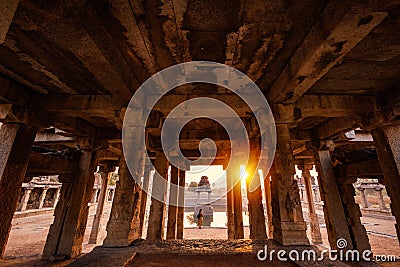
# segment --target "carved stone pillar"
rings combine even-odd
[[[146,213],[147,201],[149,185],[150,177],[150,165],[145,165],[145,169],[144,171],[142,187],[141,193],[141,197],[140,216],[139,214],[140,220],[140,236],[144,235],[143,234],[144,224]]]
[[[24,194],[24,195],[21,200],[21,206],[20,211],[25,211],[27,209],[27,205],[30,197],[31,191],[32,193],[32,188],[28,188],[30,187],[26,188],[25,187]]]
[[[307,199],[309,215],[310,226],[311,238],[311,242],[315,244],[322,244],[322,239],[320,229],[319,221],[315,208],[313,196],[313,192],[311,182],[311,177],[310,170],[312,170],[313,165],[309,164],[299,164],[298,167],[302,171],[302,175],[304,183]]]
[[[97,204],[97,198],[99,190],[99,188],[94,188],[93,191],[92,200],[91,198],[91,203],[95,204],[96,202]]]
[[[271,184],[273,219],[273,225],[274,229],[273,236],[274,240],[283,245],[310,245],[306,234],[307,226],[304,221],[302,211],[298,185],[294,178],[295,170],[294,159],[291,146],[290,132],[287,125],[279,124],[277,126],[277,147],[273,165],[271,169],[271,173],[272,179]]]
[[[166,239],[175,239],[176,237],[176,228],[177,214],[178,192],[178,179],[179,171],[177,167],[173,166],[171,166],[171,182],[169,198],[168,219],[167,224],[167,228]]]
[[[395,226],[399,242],[400,242],[400,198],[397,196],[400,189],[400,125],[390,125],[392,126],[387,126],[376,129],[371,132],[373,137],[379,160],[384,177],[387,192],[391,201],[391,210],[393,215],[396,219],[396,223]]]
[[[349,244],[348,249],[353,249],[350,243],[351,237],[347,223],[347,219],[339,191],[333,166],[331,159],[329,150],[315,150],[315,162],[318,173],[318,180],[321,197],[324,204],[323,207],[329,242],[332,249],[337,249],[337,240],[341,238],[346,239]]]
[[[89,240],[89,244],[97,244],[98,238],[98,234],[101,227],[101,221],[103,214],[103,212],[106,196],[108,184],[114,168],[105,167],[100,170],[101,172],[101,185],[98,203],[95,216],[94,217],[91,231]]]
[[[41,194],[39,198],[39,202],[38,209],[42,209],[43,207],[46,196],[48,189],[49,188],[44,187],[43,189],[42,187],[42,191]]]
[[[107,235],[103,243],[103,247],[121,247],[130,245],[133,240],[142,237],[139,236],[140,230],[139,214],[140,200],[139,186],[136,182],[129,169],[123,155],[121,155],[119,166],[119,180],[116,184],[115,194],[111,211],[110,218],[107,225]],[[144,160],[139,157],[138,161]],[[140,173],[139,169],[136,173]],[[139,167],[143,165],[138,164]]]
[[[0,223],[0,257],[3,256],[5,248],[11,228],[12,219],[18,204],[18,200],[22,185],[26,172],[33,142],[36,134],[36,129],[30,127],[25,125],[13,124],[2,124],[0,128],[0,211],[1,216]]]
[[[353,248],[359,251],[371,250],[367,233],[365,228],[362,224],[360,218],[362,215],[359,206],[355,201],[355,189],[353,184],[358,179],[354,178],[341,177],[337,179],[338,182],[338,186],[347,220],[346,221],[348,225],[350,233],[351,240],[347,240],[348,244],[351,242]]]
[[[165,203],[168,174],[168,163],[166,158],[163,152],[156,152],[156,158],[154,162],[154,166],[156,171],[153,178],[152,195],[150,211],[148,224],[147,235],[147,240],[156,240],[163,239],[164,235],[164,228],[165,222],[164,218],[165,214]]]
[[[250,229],[250,239],[257,240],[264,240],[267,238],[266,227],[264,212],[262,201],[261,178],[259,172],[257,164],[259,160],[258,155],[255,151],[252,151],[250,156],[249,163],[246,167],[246,170],[249,176],[246,180],[246,184],[248,204],[249,217]]]
[[[267,218],[268,238],[271,239],[273,238],[273,222],[272,224],[273,219],[272,206],[271,189],[271,185],[270,174],[263,170],[263,174],[265,175],[264,182],[264,186],[266,202]]]
[[[184,221],[184,207],[185,197],[184,199],[185,193],[185,171],[179,170],[179,180],[178,199],[178,203],[177,222],[177,239],[183,239]]]
[[[233,188],[232,192],[233,196],[233,211],[234,231],[234,239],[243,239],[244,237],[243,223],[242,204],[242,200],[240,174],[240,164],[237,160],[233,160],[227,170],[227,177],[233,184]],[[228,236],[229,234],[229,227],[228,229]]]
[[[61,190],[61,188],[57,188],[56,187],[55,192],[53,196],[51,207],[55,208],[59,199]]]
[[[364,208],[368,208],[369,206],[369,205],[365,191],[365,188],[360,188],[358,189],[360,192],[361,206]]]
[[[233,205],[234,207],[233,194],[233,175],[232,169],[228,169],[227,171],[226,169],[226,175],[227,195],[226,194],[227,202],[227,223],[228,239],[234,239],[235,237],[235,231],[234,214],[234,210]]]
[[[376,188],[375,190],[377,191],[378,195],[378,201],[379,209],[382,210],[387,210],[387,208],[384,200],[382,191],[383,191],[384,188],[381,184],[381,186]]]
[[[73,183],[63,183],[60,200],[57,205],[54,214],[54,219],[53,223],[50,227],[43,253],[42,258],[47,260],[51,257],[60,258],[74,258],[80,255],[82,250],[82,244],[87,222],[89,210],[88,204],[91,198],[94,184],[95,160],[95,153],[90,150],[82,150],[78,166],[77,173],[70,179]]]

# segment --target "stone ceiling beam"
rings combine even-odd
[[[371,160],[346,164],[341,164],[335,167],[335,173],[336,171],[338,177],[354,177],[361,178],[382,177],[383,175],[378,159],[373,159],[375,160]]]
[[[345,117],[343,118],[334,118],[330,120],[324,124],[312,130],[312,135],[315,139],[319,140],[324,139],[329,139],[336,135],[353,129],[357,126],[358,126],[358,123],[356,119],[352,117]]]
[[[53,112],[68,113],[72,111],[81,111],[86,113],[99,114],[105,113],[110,110],[115,111],[119,111],[123,106],[114,96],[108,95],[48,95],[39,97],[34,100],[33,105],[37,107],[40,107],[49,112]]]
[[[322,13],[320,19],[312,28],[300,46],[291,58],[286,66],[267,94],[267,99],[273,103],[293,103],[306,92],[335,65],[341,61],[349,51],[368,35],[373,28],[382,22],[387,15],[387,12],[376,12],[362,1],[351,1],[345,2],[336,0],[329,3]]]
[[[166,115],[173,109],[178,105],[190,99],[201,97],[204,97],[205,95],[192,94],[188,95],[178,94],[172,94],[164,96],[160,99],[154,108],[154,110],[161,112],[164,115]],[[239,116],[243,116],[248,115],[252,112],[251,110],[247,105],[240,97],[235,94],[223,93],[225,94],[207,94],[207,97],[219,100],[225,103],[231,107]],[[150,101],[147,105],[148,108],[151,108]]]
[[[29,177],[35,176],[68,174],[72,174],[76,172],[77,168],[76,162],[70,161],[63,159],[51,156],[38,153],[31,153],[29,160],[26,176],[31,176]]]
[[[352,115],[359,113],[364,112],[369,109],[373,109],[376,103],[375,97],[365,96],[341,95],[304,95],[298,99],[294,106],[298,110],[297,115],[303,118],[308,117],[316,116],[327,117],[342,117]]]
[[[5,40],[10,24],[11,25],[15,12],[17,9],[19,2],[19,0],[0,0],[0,44],[3,44]]]

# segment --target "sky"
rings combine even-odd
[[[216,183],[218,184],[225,183],[226,181],[226,173],[223,169],[222,165],[214,165],[212,166],[191,166],[189,172],[186,172],[186,183],[190,184],[190,182],[194,181],[198,183],[200,180],[201,176],[206,176],[209,178],[210,184]],[[317,177],[317,173],[314,166],[313,170],[310,171],[311,175],[315,177]],[[296,169],[296,173],[300,178],[301,176],[301,170],[299,170],[296,165],[295,171]],[[243,175],[242,183],[242,187],[245,187],[245,181],[246,177],[244,176]],[[242,166],[240,171],[244,172],[244,166]]]

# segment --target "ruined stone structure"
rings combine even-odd
[[[151,196],[141,189],[149,186],[149,166],[142,155],[137,155],[137,168],[132,174],[127,167],[121,145],[122,123],[128,102],[141,83],[158,71],[178,63],[203,60],[223,63],[236,68],[249,76],[259,87],[271,106],[276,123],[277,141],[275,160],[270,171],[264,170],[265,177],[256,177],[264,182],[266,207],[262,205],[262,189],[247,194],[250,218],[250,236],[244,236],[241,187],[239,177],[240,156],[233,154],[234,162],[227,170],[227,183],[234,186],[227,194],[227,229],[229,238],[273,239],[281,245],[304,245],[321,242],[311,200],[309,208],[312,219],[312,240],[307,239],[298,186],[294,178],[296,164],[301,167],[308,197],[312,195],[309,170],[312,165],[316,166],[330,244],[336,249],[336,239],[345,238],[351,248],[366,248],[370,247],[366,232],[360,221],[360,211],[354,200],[354,189],[352,185],[356,178],[376,178],[386,186],[400,240],[400,67],[400,5],[398,1],[325,1],[315,0],[293,1],[167,0],[155,1],[58,1],[0,0],[0,120],[2,124],[0,130],[0,255],[4,252],[23,183],[38,175],[58,175],[62,186],[43,254],[44,259],[80,256],[87,221],[88,205],[92,198],[96,166],[101,166],[101,180],[105,182],[114,167],[119,166],[119,174],[104,247],[122,247],[143,236],[150,240],[183,239],[183,208],[170,206],[166,215],[166,204],[154,198],[155,194],[164,194],[165,187],[160,184]],[[260,143],[260,130],[249,107],[235,94],[226,89],[211,85],[195,84],[176,88],[157,103],[146,125],[146,149],[159,175],[166,180],[169,163],[161,147],[160,136],[163,120],[175,106],[191,98],[206,96],[223,101],[234,109],[245,125],[250,137],[253,161]],[[180,147],[183,154],[191,160],[199,157],[199,142],[205,138],[214,139],[218,150],[213,163],[226,167],[230,152],[230,140],[223,127],[208,119],[195,119],[186,124],[181,133]],[[174,166],[171,173],[171,183],[185,185],[185,172]],[[148,228],[144,229],[143,218],[148,197],[151,201]],[[178,190],[170,195],[184,204],[183,194]],[[254,166],[247,166],[251,177],[259,175]],[[107,196],[102,186],[98,193],[102,203]],[[166,216],[168,224],[166,234],[163,228]],[[97,238],[94,231],[91,242]]]

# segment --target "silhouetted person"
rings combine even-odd
[[[199,228],[200,230],[203,223],[203,220],[204,216],[202,210],[203,209],[200,209],[197,215],[197,219],[198,219],[197,225]]]

